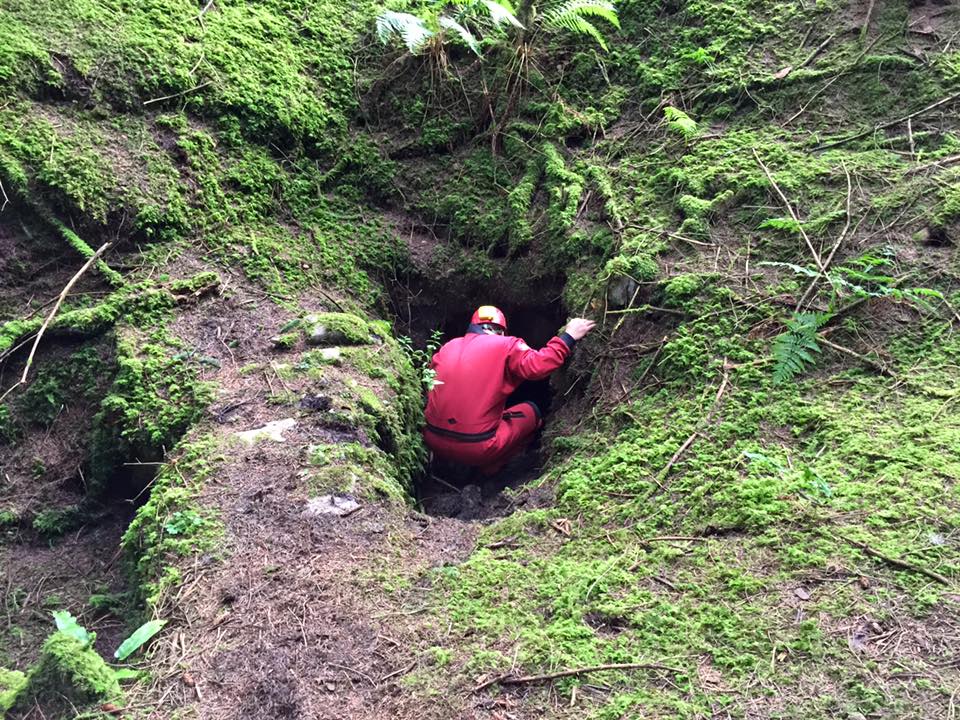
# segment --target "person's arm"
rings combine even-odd
[[[508,370],[516,376],[524,380],[542,380],[564,363],[572,350],[575,342],[587,334],[596,324],[592,321],[576,318],[568,322],[564,331],[549,341],[545,347],[540,350],[534,350],[521,340],[513,345],[508,356],[507,363]]]

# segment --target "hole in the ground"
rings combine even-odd
[[[508,334],[523,338],[531,347],[539,348],[545,345],[565,322],[566,316],[559,298],[559,282],[543,282],[533,289],[529,283],[518,289],[510,289],[501,278],[466,287],[453,286],[448,282],[438,282],[436,287],[421,281],[414,290],[408,285],[396,285],[392,297],[397,317],[397,333],[409,336],[416,347],[424,348],[435,332],[439,331],[441,344],[463,335],[473,312],[479,305],[494,304],[504,311],[508,322]],[[544,459],[540,450],[538,435],[525,452],[515,458],[502,470],[492,477],[484,477],[477,470],[455,464],[434,461],[415,483],[416,497],[422,508],[430,514],[475,519],[506,514],[514,510],[514,502],[502,492],[508,488],[519,488],[539,476]],[[551,415],[562,398],[556,394],[551,379],[524,382],[508,399],[506,407],[525,401],[533,401],[544,412],[546,424],[550,423]]]

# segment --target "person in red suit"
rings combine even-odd
[[[596,325],[593,321],[577,318],[570,320],[562,333],[554,337],[541,350],[534,350],[520,338],[506,335],[507,323],[505,315],[495,306],[481,306],[473,315],[465,335],[445,343],[433,357],[430,365],[436,374],[433,388],[429,391],[425,415],[424,439],[428,447],[440,458],[478,468],[485,475],[492,475],[502,468],[510,458],[522,451],[542,423],[541,410],[530,400],[506,408],[507,398],[526,380],[542,380],[564,364],[574,345]]]

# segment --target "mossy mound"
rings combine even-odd
[[[307,343],[314,345],[359,345],[371,343],[371,330],[367,322],[354,314],[346,313],[321,313],[308,315],[302,323]]]
[[[118,698],[121,694],[121,689],[113,671],[89,645],[76,638],[61,632],[55,632],[44,644],[40,660],[27,674],[24,683],[10,706],[9,714],[25,713],[35,706],[43,707],[45,718],[63,718],[74,717],[76,710],[92,703]],[[18,673],[7,676],[17,682]]]

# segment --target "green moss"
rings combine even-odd
[[[27,683],[26,675],[22,672],[0,668],[0,713],[6,713],[13,704],[18,695]]]
[[[115,700],[121,696],[121,690],[113,672],[93,649],[79,639],[58,631],[49,637],[44,644],[40,660],[27,674],[26,683],[17,695],[9,711],[13,713],[26,712],[35,705],[43,707],[48,717],[73,717],[75,709],[109,700]]]
[[[83,515],[79,506],[69,506],[64,508],[47,509],[38,513],[31,524],[35,531],[48,538],[58,537],[80,526],[83,522]]]
[[[198,380],[192,351],[184,350],[174,353],[161,329],[148,337],[137,331],[126,330],[117,339],[117,373],[95,419],[90,455],[90,485],[95,488],[106,482],[115,468],[128,458],[159,459],[201,415],[212,396],[212,386]]]
[[[13,405],[14,413],[20,421],[48,427],[65,408],[74,403],[95,400],[105,380],[112,375],[113,369],[109,356],[101,348],[89,346],[72,353],[63,361],[41,364],[26,390],[15,398]]]
[[[210,477],[219,461],[217,444],[213,438],[201,438],[181,446],[172,461],[161,468],[153,484],[149,500],[140,508],[124,534],[121,543],[133,567],[141,596],[149,607],[156,607],[163,602],[166,593],[181,581],[177,563],[180,559],[204,552],[215,551],[222,534],[222,523],[209,510],[197,508],[196,498],[204,482]]]
[[[543,171],[541,161],[537,156],[528,160],[525,172],[519,183],[509,192],[507,200],[511,217],[510,240],[510,251],[514,253],[528,246],[531,240],[533,232],[528,218],[532,197]]]
[[[367,344],[371,342],[371,329],[366,321],[355,315],[347,313],[319,313],[306,316],[302,322],[303,328],[308,342],[319,344]]]

